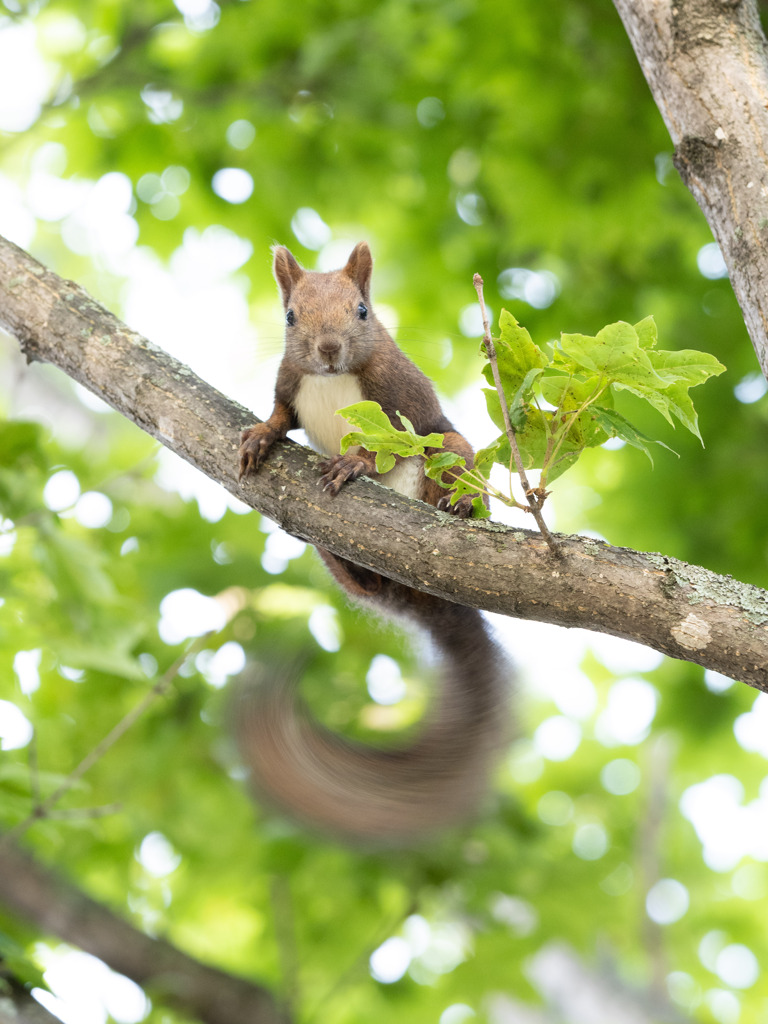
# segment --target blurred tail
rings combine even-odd
[[[238,729],[241,748],[257,791],[270,803],[304,823],[349,840],[378,845],[404,844],[471,816],[478,808],[497,754],[507,737],[506,703],[509,668],[478,611],[419,592],[320,551],[333,574],[349,593],[372,601],[378,609],[405,616],[427,630],[438,654],[441,669],[440,696],[413,744],[404,749],[382,750],[344,739],[317,724],[296,701],[292,684],[273,680],[245,694],[238,707]]]

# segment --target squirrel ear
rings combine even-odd
[[[357,284],[364,298],[369,299],[370,282],[373,262],[371,253],[367,242],[360,242],[355,246],[343,271],[349,277]]]
[[[297,282],[304,277],[305,272],[288,249],[282,246],[275,246],[273,250],[274,254],[273,272],[281,292],[284,304],[287,306],[291,293]]]

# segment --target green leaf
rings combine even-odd
[[[453,486],[453,481],[447,484],[443,483],[442,474],[446,471],[456,467],[463,468],[466,464],[466,460],[454,452],[444,450],[425,457],[424,464],[424,469],[425,473],[430,479],[434,479],[443,486]]]
[[[641,347],[645,349],[651,349],[655,348],[658,338],[658,330],[653,316],[648,316],[634,325]]]
[[[653,460],[648,445],[657,444],[676,454],[669,446],[660,441],[648,437],[631,424],[628,420],[615,410],[602,407],[594,406],[591,410],[592,416],[609,437],[617,437],[645,453],[653,466]]]
[[[719,375],[725,371],[726,367],[722,364],[711,354],[695,350],[687,349],[670,351],[661,350],[650,354],[654,367],[664,380],[678,379],[686,381],[689,387],[704,383],[709,377]]]
[[[544,367],[537,366],[530,369],[519,386],[509,407],[510,425],[516,431],[524,429],[527,419],[529,407],[533,396],[533,386],[536,380],[544,371]]]
[[[39,467],[45,466],[47,461],[41,446],[42,434],[42,429],[39,424],[23,421],[15,421],[0,421],[0,467],[9,467],[24,459],[30,459]]]
[[[700,385],[713,376],[719,375],[727,369],[712,354],[691,350],[651,352],[651,358],[655,368],[663,380],[668,382],[665,392],[669,409],[687,429],[703,442],[698,426],[698,417],[688,392],[689,388]]]
[[[532,341],[529,332],[519,324],[515,317],[506,310],[502,310],[500,318],[500,336],[494,343],[499,374],[505,395],[515,395],[531,369],[547,367],[549,361],[547,355]],[[495,385],[491,365],[487,362],[482,371],[489,384]]]
[[[570,374],[561,370],[556,370],[549,368],[543,373],[539,382],[542,395],[547,402],[565,411],[576,409],[585,403],[591,397],[600,394],[601,380],[606,388],[605,378],[597,374]]]
[[[497,463],[508,469],[512,459],[510,445],[505,432],[489,445],[476,453],[474,463],[475,469],[487,478],[493,464]]]
[[[42,447],[42,430],[39,425],[23,421],[0,421],[0,513],[11,519],[18,519],[40,509],[42,502],[42,491],[47,475],[48,459]]]
[[[396,464],[396,460],[392,452],[381,447],[376,453],[376,469],[378,473],[383,474],[389,472]]]
[[[450,482],[451,492],[451,504],[455,504],[458,499],[465,495],[469,495],[474,496],[478,494],[478,486],[476,482],[466,475],[459,475],[455,480]]]
[[[403,430],[417,436],[415,430],[412,423],[405,415],[398,411],[397,415],[403,425]]]
[[[574,364],[602,375],[611,386],[618,390],[627,390],[646,401],[673,425],[672,415],[700,439],[697,416],[688,393],[689,388],[702,383],[711,376],[722,373],[725,369],[714,356],[694,350],[662,351],[656,349],[657,329],[653,317],[647,317],[634,326],[621,322],[608,325],[594,337],[574,334],[561,336],[558,353],[560,363],[571,360]],[[549,393],[557,390],[557,382],[547,382],[546,387]]]
[[[551,446],[551,440],[554,430],[553,414],[547,411],[541,412],[537,410],[535,415],[531,415],[524,430],[515,435],[523,464],[526,469],[543,469],[547,453]],[[546,473],[546,482],[551,483],[568,469],[574,465],[585,446],[579,417],[571,426],[552,461],[548,465]]]
[[[376,468],[379,473],[384,473],[395,467],[395,455],[406,457],[423,455],[426,447],[442,447],[444,439],[442,434],[434,433],[424,436],[415,433],[412,423],[398,412],[397,415],[406,426],[405,430],[397,429],[377,402],[363,401],[338,410],[338,414],[360,429],[344,435],[341,442],[341,454],[345,453],[352,446],[360,446],[368,451],[377,453]]]
[[[506,429],[503,417],[498,393],[495,388],[483,388],[482,390],[485,397],[487,411],[490,418],[496,427],[504,433]]]
[[[139,681],[146,681],[146,676],[139,663],[126,648],[131,640],[135,641],[141,634],[135,625],[131,628],[132,623],[126,623],[125,636],[121,636],[116,629],[112,644],[95,641],[90,643],[61,640],[59,646],[59,651],[64,662],[75,667],[95,670],[109,674]]]
[[[646,352],[641,348],[637,331],[630,324],[620,321],[602,328],[595,337],[578,334],[562,334],[559,344],[560,349],[579,366],[605,376],[612,382],[622,382],[661,387],[663,383],[656,373]]]
[[[0,961],[4,966],[3,974],[9,973],[25,985],[42,989],[44,991],[49,991],[48,986],[38,965],[29,957],[25,948],[4,932],[0,932]],[[11,1013],[11,1019],[15,1016]]]
[[[597,447],[605,442],[609,436],[594,415],[594,406],[590,406],[576,417],[570,425],[570,438],[576,446],[583,448],[590,447]]]
[[[541,468],[547,449],[552,418],[551,413],[536,410],[534,415],[528,415],[524,428],[514,434],[516,439],[525,469]],[[481,466],[492,460],[509,468],[512,458],[509,443],[507,439],[497,391],[489,389],[483,389],[485,396],[489,415],[494,423],[502,432],[501,436],[486,449],[481,450],[476,457],[476,466],[479,458]]]
[[[435,480],[444,487],[451,489],[451,504],[455,505],[459,498],[465,495],[472,495],[473,518],[487,518],[490,514],[478,492],[478,486],[475,480],[460,474],[455,479],[443,480],[443,473],[447,470],[455,468],[463,468],[466,464],[466,460],[454,452],[442,451],[426,457],[424,464],[425,473],[430,478]]]
[[[550,484],[561,476],[577,462],[583,447],[577,449],[564,445],[548,472],[547,477],[547,483]]]
[[[516,433],[515,437],[524,467],[530,469],[542,467],[548,444],[552,419],[551,413],[538,414],[538,410],[535,416],[530,416],[524,430]]]

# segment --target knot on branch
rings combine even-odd
[[[712,140],[697,136],[684,136],[676,147],[673,159],[674,165],[686,185],[690,186],[691,181],[709,176],[719,167],[718,151],[724,140],[713,135]]]

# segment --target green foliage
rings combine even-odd
[[[5,974],[11,975],[23,984],[45,989],[46,985],[41,970],[26,952],[25,948],[13,939],[0,931],[0,995],[4,994]]]
[[[378,473],[385,473],[395,466],[395,455],[407,457],[423,455],[426,447],[442,446],[443,435],[435,433],[425,436],[416,435],[413,425],[401,412],[396,413],[404,425],[403,429],[394,428],[389,418],[383,411],[378,403],[370,401],[363,401],[341,409],[339,413],[360,429],[355,432],[351,432],[342,437],[341,452],[345,452],[352,446],[361,445],[368,450],[377,454],[376,465]]]
[[[614,392],[625,390],[646,401],[672,424],[672,413],[701,440],[696,413],[687,390],[726,369],[713,355],[692,350],[676,351],[656,350],[657,328],[651,316],[633,326],[621,321],[602,328],[595,337],[564,333],[548,354],[532,342],[530,335],[506,309],[500,318],[500,337],[492,343],[501,389],[484,389],[489,415],[501,434],[477,454],[473,469],[465,470],[466,460],[446,450],[424,457],[425,474],[452,488],[452,503],[465,494],[474,494],[478,491],[520,508],[511,494],[503,495],[488,479],[492,465],[497,462],[511,474],[516,469],[501,403],[503,399],[524,469],[541,469],[540,490],[576,463],[582,452],[616,438],[644,452],[652,463],[650,443],[669,448],[662,441],[647,437],[614,408]],[[405,429],[395,427],[377,403],[364,401],[337,411],[360,429],[342,438],[342,452],[354,444],[377,453],[377,472],[384,473],[395,465],[395,454],[404,457],[424,456],[427,448],[443,446],[443,434],[416,435],[410,422],[398,412]],[[496,384],[490,360],[482,369],[487,382]],[[490,514],[478,496],[474,508],[480,518]],[[459,477],[443,475],[454,468],[465,469]]]
[[[756,846],[725,865],[712,865],[679,802],[690,786],[721,775],[744,787],[733,820],[759,815],[765,756],[736,740],[735,724],[756,699],[744,686],[710,691],[700,669],[561,631],[509,625],[518,672],[514,742],[477,821],[415,852],[346,851],[294,828],[251,801],[233,749],[221,652],[231,643],[267,666],[302,665],[302,693],[325,724],[359,738],[393,744],[417,723],[431,697],[422,662],[399,633],[363,617],[335,592],[311,551],[284,557],[255,517],[220,504],[218,512],[169,486],[154,443],[112,414],[96,411],[58,371],[24,364],[13,341],[2,340],[0,358],[0,695],[34,726],[35,742],[0,749],[0,822],[17,825],[147,693],[193,642],[173,685],[56,806],[64,816],[36,822],[24,838],[28,848],[136,924],[221,967],[258,978],[295,1003],[299,1021],[436,1023],[456,1003],[497,1024],[501,999],[526,1002],[522,1013],[543,1013],[531,965],[541,951],[563,943],[616,986],[665,996],[684,1017],[707,1024],[760,1020],[768,994],[764,904],[768,888],[765,854]],[[592,419],[580,418],[581,437],[625,436],[621,454],[590,446],[559,480],[548,509],[560,531],[594,531],[618,544],[663,552],[767,586],[768,410],[764,401],[737,398],[758,369],[728,279],[702,276],[696,256],[712,235],[674,169],[670,141],[612,5],[594,0],[553,0],[549,4],[470,0],[219,3],[199,18],[160,0],[50,0],[45,4],[6,3],[0,28],[34,35],[47,59],[51,90],[26,131],[0,133],[0,232],[5,232],[263,416],[283,329],[267,261],[270,244],[284,241],[308,267],[330,258],[322,237],[302,229],[299,210],[315,210],[345,258],[354,242],[367,237],[376,257],[374,304],[405,350],[450,398],[479,385],[475,341],[462,328],[472,272],[483,271],[488,305],[526,324],[547,362],[530,361],[508,396],[513,425],[520,431],[546,364],[548,402],[556,407],[569,379],[552,364],[561,337],[598,337],[603,324],[629,320],[663,388],[643,395],[638,376]],[[174,640],[160,630],[164,598],[187,587],[216,600],[230,618],[212,636]],[[44,500],[46,484],[62,470],[111,501],[112,517],[98,527],[81,521],[78,499],[58,510]],[[646,730],[623,739],[605,730],[629,683],[651,688],[657,710]],[[50,936],[4,915],[1,951],[21,979]],[[739,989],[704,952],[715,942],[748,946],[761,966],[755,983]],[[667,926],[646,914],[647,893],[660,878],[678,879],[690,894],[689,910]],[[367,958],[389,937],[405,938],[413,958],[402,978],[390,984],[373,979]],[[483,436],[484,410],[473,407],[460,426],[482,451],[477,469],[510,461],[498,426]],[[406,696],[390,706],[373,700],[364,683],[377,653],[393,659]],[[681,352],[709,351],[729,369],[696,395],[704,449],[686,396],[699,371]],[[214,189],[214,174],[229,167],[250,173],[254,192],[245,202],[230,202]],[[141,845],[158,832],[170,843],[177,867],[154,876]],[[654,443],[659,412],[688,427],[675,436],[679,459]],[[571,753],[551,751],[542,741],[553,722],[581,738]],[[633,790],[606,789],[606,772],[617,760],[635,766]],[[660,361],[646,319],[651,310],[673,356]],[[322,621],[336,625],[336,652],[316,640]],[[6,95],[46,79],[23,68]],[[603,850],[581,846],[584,827],[607,838]],[[163,315],[149,315],[141,297],[156,289]],[[739,835],[722,807],[715,822],[722,836]],[[171,1020],[159,994],[148,1021]],[[242,334],[231,319],[239,310],[256,331]],[[586,398],[572,379],[569,401]]]
[[[379,473],[386,473],[395,466],[395,455],[406,458],[423,457],[425,475],[445,485],[452,487],[451,500],[452,505],[464,494],[473,495],[473,512],[477,518],[487,518],[490,514],[477,490],[487,492],[488,482],[472,471],[465,471],[457,478],[452,475],[444,476],[451,469],[464,469],[467,460],[455,453],[443,450],[426,454],[427,449],[444,446],[444,434],[418,435],[409,419],[398,411],[397,415],[405,428],[396,427],[377,402],[363,401],[343,408],[337,412],[360,429],[347,434],[342,438],[341,451],[345,452],[352,446],[359,445],[376,454],[376,468]]]
[[[657,332],[653,316],[633,325],[620,321],[602,328],[594,337],[577,334],[562,334],[549,355],[537,346],[510,312],[502,311],[499,338],[494,344],[504,396],[524,467],[540,469],[542,489],[573,465],[585,449],[599,446],[614,437],[642,450],[652,462],[648,443],[664,444],[657,439],[649,439],[614,408],[615,393],[626,390],[647,402],[672,424],[672,414],[701,440],[697,417],[687,390],[726,369],[713,355],[690,350],[673,352],[656,350]],[[496,426],[505,429],[498,391],[485,390],[490,415]],[[493,459],[508,467],[511,459],[505,432],[492,444]],[[493,370],[489,363],[482,370],[487,381],[494,383]],[[481,461],[489,457],[483,451]]]

